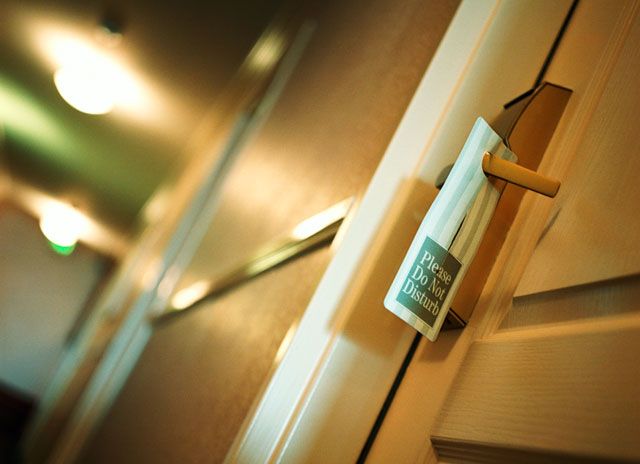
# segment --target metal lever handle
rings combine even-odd
[[[555,197],[560,187],[560,182],[541,175],[536,172],[523,167],[519,165],[502,159],[485,151],[482,161],[482,169],[485,174],[501,179],[507,182],[541,194],[551,198]]]

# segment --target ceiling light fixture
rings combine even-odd
[[[126,108],[139,104],[141,93],[140,87],[130,72],[107,53],[99,48],[90,46],[79,41],[71,41],[58,42],[55,51],[59,64],[54,74],[54,83],[62,98],[71,106],[81,112],[94,115],[107,113],[116,107],[122,107]]]
[[[130,118],[149,126],[175,127],[172,120],[166,116],[167,95],[163,95],[144,74],[136,71],[134,56],[130,50],[121,47],[125,39],[122,30],[113,25],[113,21],[102,21],[90,30],[74,28],[71,24],[57,23],[48,19],[35,18],[26,25],[25,32],[30,38],[31,44],[40,56],[46,69],[51,73],[52,82],[64,101],[78,111],[94,115],[114,112],[116,118]]]
[[[89,114],[106,114],[112,110],[116,102],[116,91],[111,70],[106,66],[97,64],[86,63],[62,67],[54,73],[54,82],[59,93],[67,103],[79,111]]]
[[[57,50],[60,64],[54,74],[54,83],[62,98],[70,105],[81,112],[95,115],[108,113],[121,101],[131,96],[132,82],[125,71],[104,48],[112,48],[119,44],[122,38],[122,31],[121,22],[113,13],[105,15],[97,29],[102,32],[95,37],[102,47],[97,47],[86,42],[76,41],[58,43]]]
[[[40,219],[39,224],[41,231],[48,240],[52,248],[57,252],[64,255],[70,254],[75,248],[76,244],[87,228],[87,220],[78,210],[68,205],[57,202],[51,202],[45,209]]]

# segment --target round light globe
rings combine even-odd
[[[71,247],[75,245],[85,229],[85,222],[84,218],[80,212],[69,206],[57,203],[53,203],[46,208],[39,221],[41,231],[50,242],[61,247]]]
[[[115,93],[113,89],[114,83],[106,69],[96,66],[86,66],[77,65],[64,67],[55,72],[54,79],[57,90],[65,101],[74,108],[84,113],[97,115],[109,113],[113,108],[115,103]]]

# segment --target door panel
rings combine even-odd
[[[609,279],[640,272],[640,248],[637,244],[640,216],[637,212],[640,196],[640,184],[637,178],[640,168],[640,139],[637,135],[638,124],[634,124],[640,105],[640,88],[637,77],[640,67],[640,21],[634,20],[629,35],[605,85],[603,92],[577,149],[575,158],[555,202],[549,225],[537,246],[516,291],[517,296]],[[629,19],[629,13],[622,11],[624,23]],[[556,157],[565,155],[557,152]]]
[[[514,298],[512,306],[502,322],[500,329],[512,329],[539,324],[554,324],[591,318],[599,318],[614,315],[620,315],[637,311],[640,307],[640,276],[636,275],[628,277],[567,288],[549,292],[545,292]]]
[[[640,70],[640,25],[637,2],[581,1],[544,79],[575,90],[573,96],[538,171],[562,181],[559,197],[553,200],[526,193],[466,329],[457,333],[447,333],[435,343],[421,342],[381,430],[370,462],[384,462],[384,456],[401,456],[409,462],[565,462],[640,460],[640,369],[636,359],[640,349],[640,263],[636,243],[640,236],[637,207],[640,203],[640,190],[635,180],[640,172],[640,125],[637,115],[640,99],[636,78]]]
[[[510,232],[511,241],[521,236],[530,248],[504,245],[502,267],[494,270],[495,278],[483,294],[495,292],[503,297],[492,297],[481,322],[477,340],[471,344],[430,436],[441,460],[471,462],[501,462],[513,460],[532,462],[640,460],[640,386],[640,369],[636,359],[640,346],[640,279],[628,276],[640,271],[640,258],[635,244],[640,236],[640,222],[635,212],[640,201],[640,189],[635,179],[640,171],[640,127],[635,116],[640,100],[636,77],[640,69],[640,27],[636,2],[614,5],[582,1],[567,35],[567,40],[554,60],[564,67],[561,74],[549,69],[549,80],[576,89],[573,109],[547,154],[542,169],[562,175],[561,193],[554,202],[533,200],[524,205]],[[600,53],[571,46],[587,39],[584,21],[596,15],[615,17],[616,22]],[[569,64],[588,54],[595,62],[586,75],[571,73]],[[524,270],[520,280],[518,272],[508,273],[507,268]],[[515,300],[507,295],[515,288]],[[526,227],[534,221],[538,227]]]
[[[473,461],[476,453],[489,460],[501,461],[507,458],[529,459],[533,461],[554,458],[560,461],[572,456],[616,460],[640,458],[638,380],[640,376],[640,365],[637,361],[640,333],[639,318],[622,318],[604,329],[598,324],[585,324],[573,334],[563,330],[552,334],[542,328],[513,336],[496,336],[490,341],[475,343],[470,350],[444,406],[441,419],[433,430],[432,439],[441,459],[456,457]]]

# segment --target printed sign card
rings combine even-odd
[[[484,119],[478,118],[444,185],[425,216],[392,284],[384,300],[384,306],[431,340],[435,341],[461,281],[475,254],[497,204],[501,192],[487,178],[482,170],[482,158],[485,151],[509,161],[515,161],[516,157],[504,144],[500,136],[491,129]]]
[[[440,312],[446,296],[449,292],[451,286],[461,267],[461,263],[443,247],[427,236],[407,275],[404,280],[401,291],[395,299],[412,312],[428,325],[433,327],[437,316]]]

